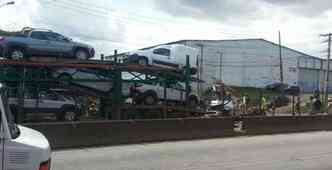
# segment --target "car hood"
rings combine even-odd
[[[41,133],[33,129],[18,125],[18,127],[20,131],[20,136],[14,140],[14,141],[26,144],[27,145],[33,146],[40,149],[44,150],[48,153],[50,153],[50,145],[46,137]]]
[[[18,161],[21,160],[15,157],[11,158],[17,161],[16,163],[11,166],[13,166],[18,169],[20,169],[17,167],[23,166],[21,167],[26,167],[26,169],[38,169],[40,164],[41,163],[47,161],[51,159],[51,150],[50,145],[48,141],[44,135],[37,131],[23,126],[18,126],[19,130],[20,130],[20,134],[18,137],[7,144],[9,154],[18,155],[19,153],[20,158],[24,157],[24,161]]]

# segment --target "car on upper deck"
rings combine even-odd
[[[25,27],[20,33],[13,36],[0,36],[0,56],[7,58],[18,60],[32,56],[36,56],[49,57],[49,56],[56,57],[73,59],[86,60],[90,58],[94,57],[95,51],[93,47],[87,44],[76,42],[69,38],[51,30],[44,29],[40,29]]]
[[[182,70],[184,70],[186,66],[186,56],[189,55],[189,61],[191,72],[191,74],[196,74],[197,70],[197,60],[199,55],[199,51],[195,48],[179,44],[174,44],[170,45],[162,45],[147,49],[133,51],[128,53],[128,58],[125,60],[130,63],[137,63],[141,65],[151,65],[170,68],[174,68]]]

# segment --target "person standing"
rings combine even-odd
[[[243,110],[243,114],[248,114],[247,111],[249,102],[249,98],[248,94],[245,94],[242,98]]]
[[[261,114],[265,115],[266,117],[266,113],[268,104],[266,98],[263,96],[261,100]]]

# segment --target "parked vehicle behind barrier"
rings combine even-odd
[[[32,129],[26,127],[20,126],[14,123],[11,112],[9,108],[8,99],[6,92],[2,89],[0,97],[0,107],[1,113],[0,144],[0,150],[1,154],[0,161],[0,167],[5,170],[44,170],[50,170],[51,158],[51,152],[50,145],[47,139],[40,133]]]
[[[76,42],[72,41],[71,39],[50,30],[29,28],[24,28],[21,33],[15,36],[4,37],[0,37],[0,56],[18,60],[30,56],[46,56],[65,57],[84,60],[88,59],[93,57],[95,53],[94,48],[89,45]]]
[[[199,53],[197,49],[188,46],[176,44],[172,44],[174,45],[161,45],[150,49],[133,51],[128,54],[128,57],[127,62],[131,62],[137,63],[143,65],[154,65],[164,67],[169,67],[181,69],[184,69],[186,65],[186,56],[189,55],[190,57],[190,62],[191,72],[192,74],[196,74],[197,70],[196,64]]]
[[[224,100],[215,98],[216,99],[214,99],[209,102],[209,106],[210,108],[208,109],[215,110],[223,112],[222,113],[231,115],[234,110],[234,104],[232,98],[228,96],[225,96]]]
[[[33,93],[26,92],[25,95],[23,108],[19,104],[18,98],[14,97],[10,97],[9,100],[9,104],[15,118],[16,119],[17,118],[19,113],[19,109],[23,109],[25,113],[29,113],[42,115],[46,116],[48,114],[52,114],[56,116],[57,120],[61,121],[68,120],[66,121],[71,121],[78,120],[81,113],[80,111],[80,107],[72,98],[61,95],[55,92],[47,91],[42,91],[38,93],[38,96],[34,96]]]

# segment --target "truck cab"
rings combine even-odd
[[[29,128],[15,124],[11,113],[9,107],[7,94],[6,90],[2,87],[0,91],[0,153],[0,169],[3,170],[50,170],[51,156],[51,151],[49,143],[45,136],[39,132]]]

